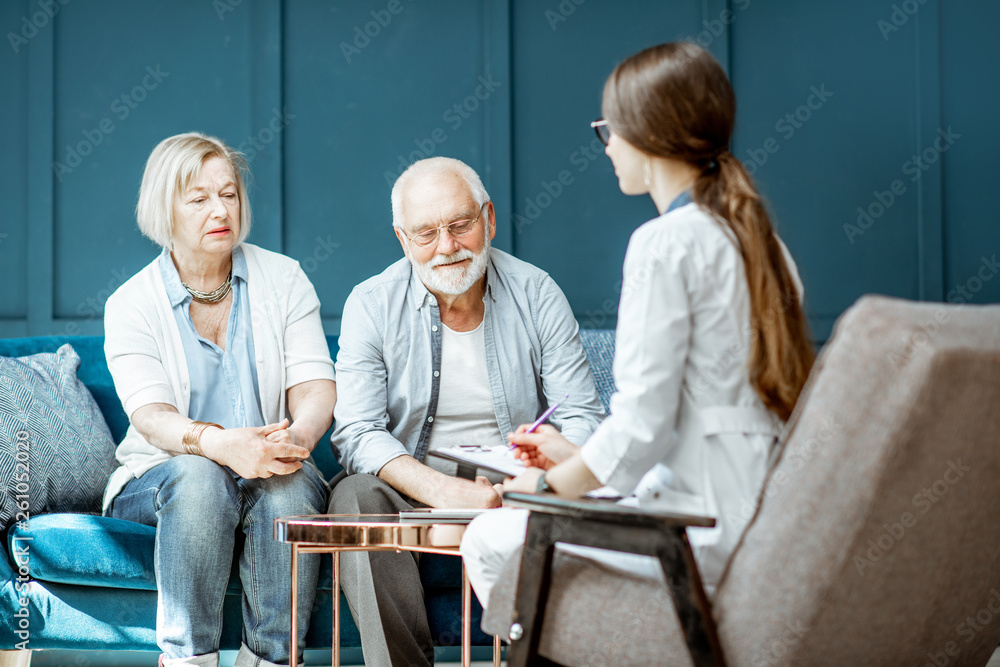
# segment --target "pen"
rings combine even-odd
[[[563,399],[553,405],[540,416],[524,433],[532,433],[549,418],[564,401],[569,398],[569,394],[566,394]],[[511,444],[508,450],[512,450],[518,445]]]

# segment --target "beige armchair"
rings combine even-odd
[[[717,520],[748,524],[717,589],[709,618],[729,665],[904,665],[927,666],[985,665],[1000,641],[1000,306],[956,306],[866,296],[845,313],[815,367],[755,510]],[[688,665],[693,663],[665,583],[616,573],[588,560],[556,551],[538,645],[540,656],[564,665]],[[493,592],[482,624],[485,631],[509,639],[520,558],[513,557]]]

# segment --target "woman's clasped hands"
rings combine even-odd
[[[263,426],[227,429],[207,428],[201,438],[201,446],[206,456],[230,468],[243,478],[267,478],[273,475],[286,475],[301,470],[302,462],[310,456],[310,449],[286,418],[280,422]]]

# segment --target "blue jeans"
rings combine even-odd
[[[217,653],[222,626],[223,603],[234,560],[237,556],[243,591],[243,650],[269,663],[289,665],[290,591],[290,546],[273,540],[273,519],[283,516],[315,514],[325,510],[327,490],[322,476],[309,461],[294,474],[244,480],[229,469],[201,456],[179,455],[129,482],[110,507],[111,516],[157,527],[154,562],[158,593],[156,637],[165,658],[175,659]],[[315,596],[320,564],[318,555],[302,555],[299,561],[299,622],[298,651],[302,652]]]

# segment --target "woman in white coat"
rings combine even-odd
[[[757,503],[771,451],[809,373],[814,356],[801,303],[802,289],[793,260],[774,232],[762,199],[741,163],[728,151],[735,118],[735,96],[723,69],[705,49],[689,43],[668,43],[644,50],[620,64],[605,83],[602,106],[605,119],[593,123],[613,163],[623,194],[651,196],[661,215],[638,228],[631,237],[626,256],[616,338],[614,373],[618,390],[611,399],[610,415],[581,448],[567,441],[550,425],[528,434],[523,426],[509,436],[530,469],[504,485],[504,491],[549,492],[574,499],[606,484],[640,505],[717,518],[713,529],[689,529],[689,538],[710,596],[728,558]],[[467,531],[461,549],[474,589],[485,606],[502,567],[524,541],[526,510],[500,509],[477,518]],[[658,563],[650,558],[573,547],[614,566],[662,577]]]

